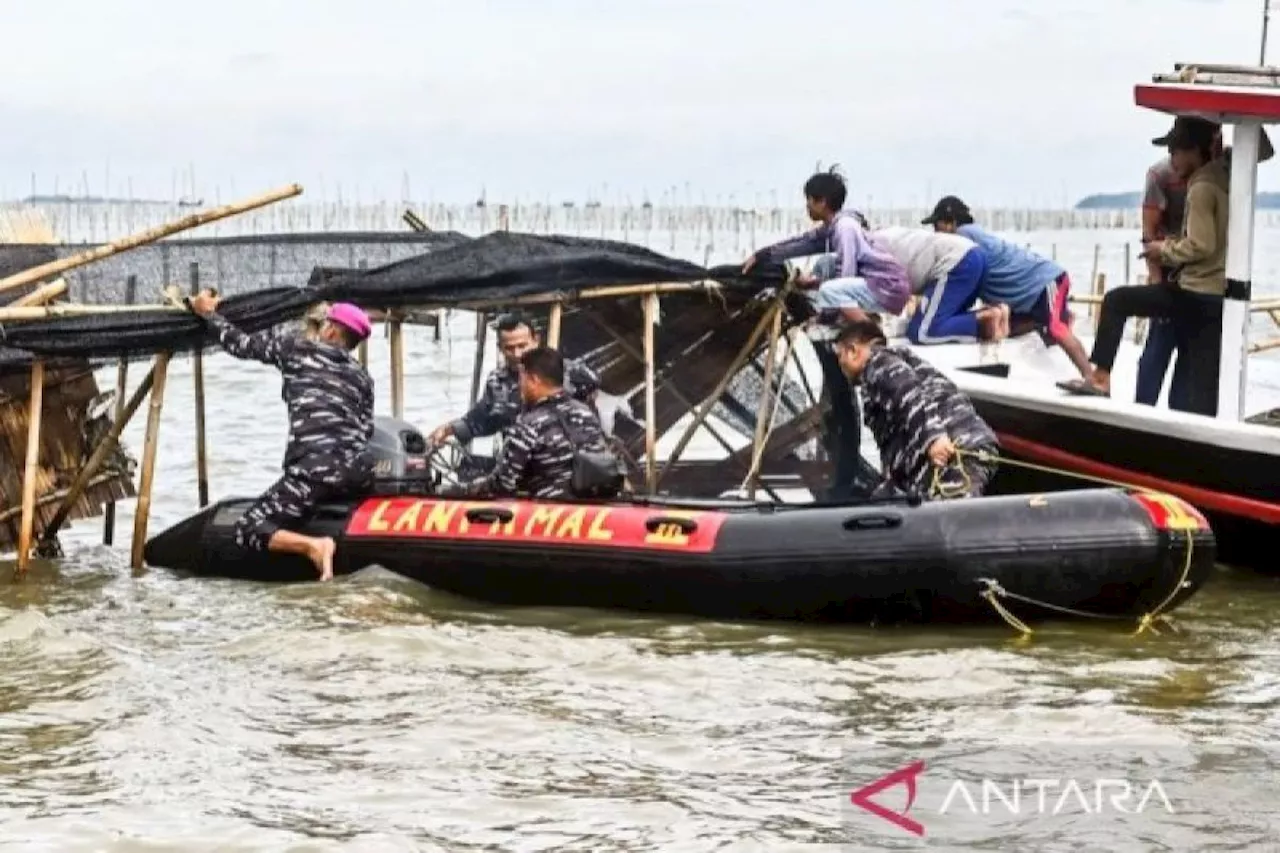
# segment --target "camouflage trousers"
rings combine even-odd
[[[330,497],[338,490],[333,487],[318,483],[287,471],[284,475],[265,491],[250,507],[235,525],[234,534],[237,546],[249,550],[262,551],[267,549],[270,538],[278,530],[301,521],[312,513],[319,503]]]
[[[959,460],[953,462],[939,472],[931,490],[925,496],[926,500],[941,500],[983,496],[986,487],[994,476],[998,468],[998,447],[982,447],[973,452],[962,452]]]

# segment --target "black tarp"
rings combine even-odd
[[[736,265],[707,268],[622,242],[587,238],[495,232],[367,271],[329,268],[315,268],[308,282],[230,297],[222,303],[222,314],[250,333],[298,318],[308,305],[323,301],[350,301],[371,309],[416,306],[453,306],[483,300],[499,303],[541,293],[560,293],[570,297],[590,288],[615,285],[712,280],[750,294],[781,283],[783,271],[777,265],[756,270],[744,278]],[[29,362],[32,353],[45,357],[113,358],[142,356],[164,351],[187,351],[212,345],[204,323],[190,314],[138,310],[0,324],[0,365],[10,367]]]

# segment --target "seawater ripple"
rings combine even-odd
[[[126,565],[132,506],[121,506],[115,549],[100,547],[100,520],[79,523],[67,538],[68,558],[57,565],[38,564],[20,585],[0,569],[0,851],[600,851],[908,849],[920,844],[852,821],[846,809],[862,745],[947,744],[994,773],[1007,757],[1033,761],[1046,744],[1127,737],[1184,745],[1205,802],[1161,828],[1123,832],[1077,816],[1043,827],[1003,817],[967,830],[951,849],[1112,850],[1257,848],[1274,797],[1266,774],[1204,745],[1229,738],[1267,744],[1280,736],[1276,581],[1223,572],[1176,616],[1183,633],[1132,638],[1127,626],[1053,626],[1022,644],[1005,628],[879,630],[734,624],[596,612],[490,607],[443,596],[377,569],[327,585],[276,586],[183,579],[156,569],[134,577]],[[251,492],[270,482],[285,430],[279,387],[258,369],[209,356],[205,369],[235,386],[234,399],[209,411],[215,496]],[[184,517],[195,501],[189,422],[165,420],[152,531]],[[407,354],[463,377],[439,393],[409,396],[410,418],[428,425],[465,402],[470,348],[409,337]],[[181,412],[190,404],[189,364],[174,362],[166,409]],[[1214,801],[1239,803],[1243,795],[1255,805],[1214,812]],[[125,439],[140,447],[137,427]]]

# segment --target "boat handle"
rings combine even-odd
[[[889,529],[899,527],[902,523],[902,516],[895,514],[881,514],[877,515],[862,515],[850,517],[843,522],[843,528],[850,531],[874,529]]]
[[[686,535],[690,534],[697,530],[697,524],[693,520],[681,517],[663,516],[657,516],[646,519],[645,524],[646,529],[651,533],[656,532],[660,527],[673,526],[679,527],[682,533]]]
[[[515,517],[511,510],[501,507],[479,507],[466,510],[465,514],[467,521],[477,523],[508,523]]]

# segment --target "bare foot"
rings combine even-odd
[[[330,537],[323,537],[316,540],[314,550],[310,556],[319,573],[319,580],[322,582],[331,580],[333,576],[333,560],[336,550],[336,542]]]
[[[998,341],[1001,329],[1001,314],[995,307],[986,307],[977,312],[977,317],[979,328],[979,339],[984,342]]]

